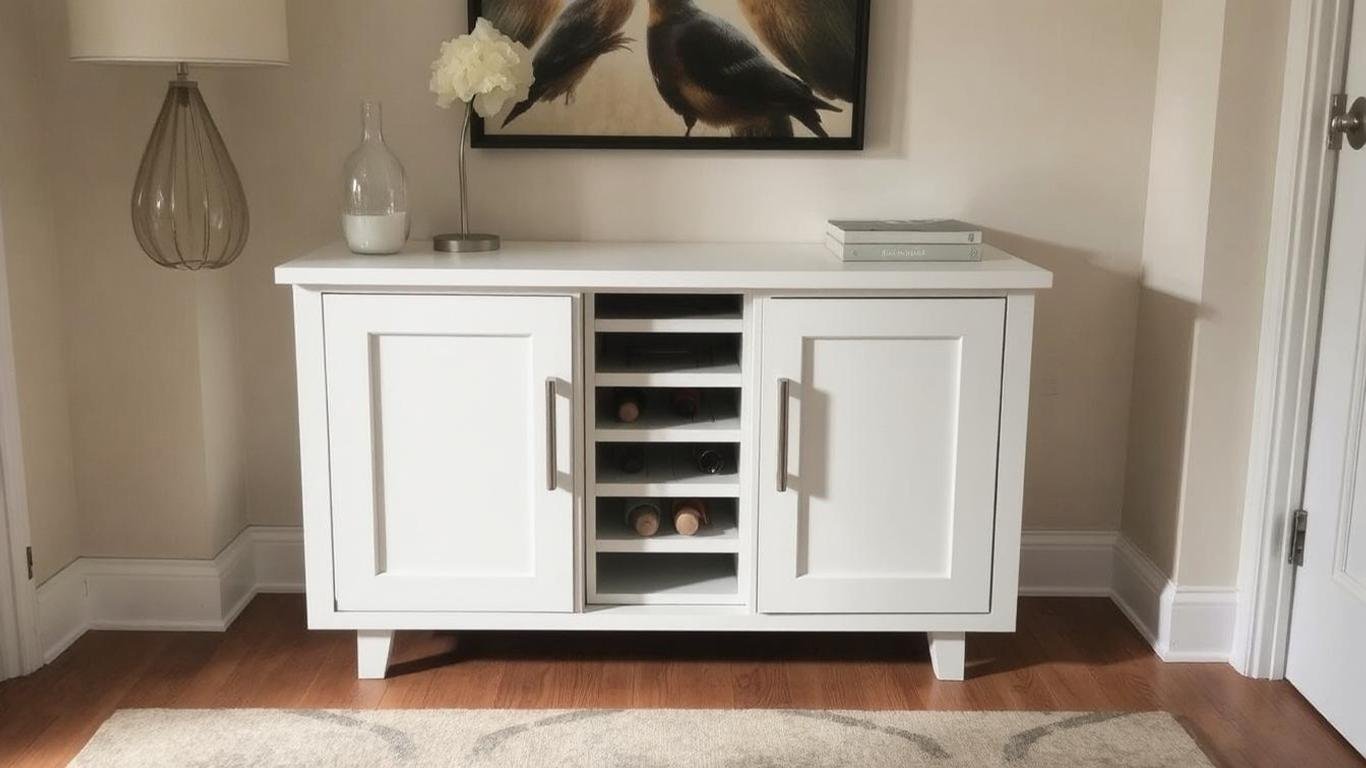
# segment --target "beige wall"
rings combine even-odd
[[[1288,8],[1277,0],[1235,0],[1199,3],[1165,0],[1162,27],[1162,58],[1158,76],[1131,421],[1123,533],[1181,586],[1231,586],[1236,583],[1243,498],[1278,127]]]
[[[79,65],[66,60],[65,2],[25,0],[31,12],[34,66],[40,73],[45,111],[42,129],[51,155],[45,172],[51,181],[61,279],[60,296],[47,300],[65,319],[72,446],[77,495],[80,501],[81,555],[93,556],[210,558],[218,549],[228,527],[240,527],[245,513],[221,511],[230,483],[220,469],[240,460],[236,451],[225,464],[222,431],[205,418],[204,409],[217,392],[208,376],[222,375],[223,333],[210,299],[228,277],[177,273],[156,267],[140,252],[129,223],[128,202],[134,174],[171,74],[165,67]],[[203,79],[207,98],[223,107],[210,71]]]
[[[25,477],[5,480],[24,485],[28,501],[37,580],[45,580],[76,557],[80,548],[80,530],[73,473],[71,429],[68,408],[68,379],[60,282],[61,262],[57,238],[55,201],[48,171],[47,154],[52,148],[45,140],[43,115],[48,94],[32,31],[32,3],[23,0],[0,0],[0,216],[3,220],[1,248],[7,273],[17,379]]]
[[[1126,535],[1170,575],[1174,568],[1185,467],[1185,449],[1194,331],[1204,275],[1225,9],[1223,0],[1167,0],[1163,3],[1144,235],[1141,283],[1128,440],[1123,528]]]
[[[1271,215],[1289,6],[1280,0],[1231,0],[1226,24],[1214,159],[1204,286],[1197,334],[1188,447],[1188,475],[1174,580],[1184,586],[1234,586],[1237,576],[1266,261]]]

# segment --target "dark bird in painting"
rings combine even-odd
[[[787,116],[799,121],[818,137],[827,138],[818,110],[841,111],[837,107],[817,97],[809,86],[775,66],[741,31],[722,19],[697,9],[692,0],[649,0],[648,57],[658,91],[669,107],[683,118],[688,137],[699,120],[709,125],[729,128],[743,134],[773,123],[776,118]]]
[[[621,32],[632,12],[636,0],[572,0],[556,21],[533,58],[534,81],[527,99],[516,106],[503,122],[504,127],[540,101],[552,101],[561,96],[570,99],[574,90],[598,58],[613,51],[626,49],[631,41]]]
[[[732,136],[740,138],[790,138],[794,136],[793,126],[790,118],[785,114],[776,114],[748,122],[735,125],[731,129]]]
[[[858,50],[858,0],[740,0],[740,5],[748,21],[771,52],[789,69],[822,97],[855,102],[858,79],[856,71],[856,54]]]
[[[483,0],[482,12],[498,30],[528,48],[532,48],[563,8],[565,0]]]

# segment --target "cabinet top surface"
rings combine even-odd
[[[546,288],[628,290],[900,290],[953,291],[1039,290],[1051,287],[1053,274],[987,244],[981,262],[843,262],[819,244],[784,243],[774,244],[577,242],[504,242],[502,250],[493,253],[449,254],[432,252],[428,243],[413,241],[400,254],[388,256],[355,256],[340,241],[275,268],[277,284],[346,288],[376,287],[405,288]]]

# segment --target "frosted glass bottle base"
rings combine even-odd
[[[455,253],[499,251],[502,242],[499,235],[471,233],[469,234],[446,234],[438,235],[433,239],[435,251]]]
[[[343,231],[349,248],[353,253],[371,255],[385,255],[398,253],[403,249],[409,230],[407,213],[399,213],[368,215],[343,214],[342,220]]]

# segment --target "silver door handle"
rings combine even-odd
[[[778,430],[777,491],[783,494],[787,489],[788,463],[789,405],[791,380],[781,377],[778,381]]]
[[[1352,149],[1359,150],[1366,146],[1366,97],[1358,97],[1348,107],[1346,94],[1336,94],[1331,97],[1329,127],[1329,149],[1342,150],[1344,138]]]
[[[557,487],[557,450],[556,427],[557,422],[556,413],[556,381],[554,377],[548,377],[545,383],[547,424],[546,429],[546,464],[547,468],[546,485],[548,491],[554,491]]]

